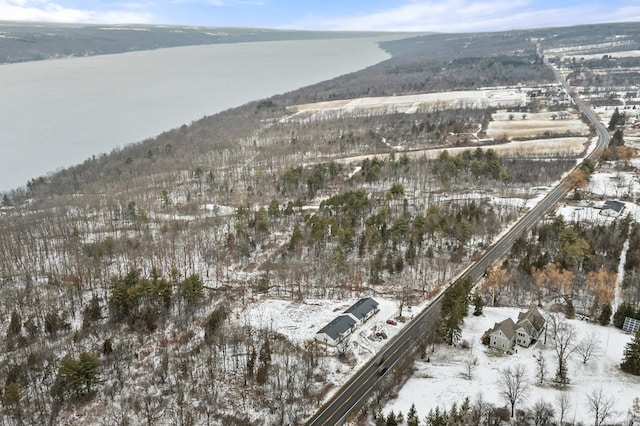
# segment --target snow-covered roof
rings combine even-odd
[[[342,314],[333,320],[319,331],[317,334],[325,334],[330,337],[334,340],[336,340],[356,324],[356,320],[350,315],[346,314]]]
[[[378,307],[378,302],[371,298],[363,298],[358,301],[350,307],[343,313],[350,314],[359,320],[361,320],[366,317]]]

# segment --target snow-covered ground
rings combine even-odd
[[[471,343],[471,349],[438,346],[428,362],[417,362],[415,374],[383,410],[407,413],[414,402],[421,418],[437,406],[449,408],[453,402],[460,403],[466,395],[473,401],[481,394],[484,400],[500,407],[507,404],[500,395],[497,379],[500,369],[523,363],[528,373],[530,384],[527,398],[519,407],[531,407],[541,399],[556,407],[558,395],[566,391],[572,403],[568,421],[592,423],[586,397],[592,390],[602,388],[607,395],[615,396],[616,421],[622,421],[634,398],[640,396],[640,379],[621,373],[618,367],[622,359],[624,347],[631,337],[612,327],[604,327],[578,320],[570,320],[578,335],[576,342],[592,334],[596,335],[601,347],[598,355],[584,364],[575,353],[569,361],[570,384],[562,390],[553,383],[557,360],[551,341],[545,346],[540,342],[535,348],[519,348],[516,354],[504,355],[482,346],[479,339],[484,332],[507,317],[517,318],[517,308],[486,308],[483,317],[467,316],[462,338]],[[237,319],[258,327],[267,327],[297,343],[311,340],[318,331],[357,300],[347,299],[341,301],[311,300],[300,302],[266,299],[251,303]],[[326,381],[335,385],[325,396],[325,401],[357,369],[370,359],[388,341],[368,338],[383,329],[390,339],[404,324],[391,325],[385,322],[398,316],[398,302],[374,297],[380,304],[380,312],[356,330],[349,338],[352,357],[346,363],[333,356],[327,359],[329,366]],[[615,219],[599,214],[605,199],[637,198],[640,193],[640,184],[634,172],[595,172],[588,187],[582,191],[601,200],[561,206],[556,211],[568,220],[610,221]],[[533,134],[540,134],[551,125],[554,132],[583,132],[586,128],[579,119],[552,119],[550,113],[530,114],[523,120],[521,114],[515,114],[512,122],[504,112],[494,130],[503,133],[511,127]],[[596,138],[574,137],[518,142],[484,147],[502,151],[581,152],[589,144],[588,152],[595,146]],[[348,100],[331,103],[300,106],[299,113],[306,116],[329,111],[354,109],[410,107],[423,99],[389,99],[371,98],[354,103]],[[527,199],[503,198],[488,193],[466,194],[466,197],[490,198],[494,205],[511,204],[533,207],[550,189],[540,186]],[[537,384],[536,372],[537,362],[535,356],[541,348],[546,361],[546,378],[543,384]],[[625,212],[639,220],[640,208],[631,202],[626,202]],[[478,360],[470,379],[464,376],[465,364],[474,357]],[[599,110],[603,122],[608,121],[613,108]],[[407,153],[436,157],[442,150]],[[340,162],[351,163],[371,156],[345,158]],[[412,312],[404,310],[404,315],[409,319]],[[459,149],[448,149],[452,155]],[[413,312],[419,312],[420,307],[414,307]]]
[[[259,328],[266,327],[273,331],[284,335],[294,343],[300,344],[312,340],[320,329],[355,303],[359,299],[345,299],[341,301],[308,299],[303,302],[295,302],[273,299],[265,299],[250,304],[236,320],[248,323]],[[327,364],[325,381],[334,385],[324,396],[324,400],[330,398],[349,378],[353,373],[367,362],[394,336],[406,325],[397,319],[399,312],[399,305],[397,301],[389,300],[374,296],[373,298],[379,303],[379,311],[366,322],[357,326],[356,330],[347,338],[349,355],[347,363],[339,360],[337,356],[330,356],[324,360]],[[429,302],[425,302],[421,306],[404,307],[402,314],[407,320],[412,319],[414,313],[420,312]],[[327,346],[327,353],[337,355],[335,347]],[[388,338],[376,337],[375,334],[383,331]],[[396,324],[389,324],[386,320],[393,320]]]
[[[319,300],[308,299],[303,302],[293,302],[288,300],[270,299],[265,299],[249,305],[242,315],[242,320],[257,328],[268,328],[273,331],[284,335],[293,342],[300,343],[313,339],[316,333],[323,327],[355,303],[359,299],[329,300]],[[365,323],[360,325],[350,338],[351,342],[362,340],[357,337],[361,335],[369,335],[374,331],[385,330],[389,337],[395,334],[403,325],[392,326],[386,323],[387,319],[392,319],[398,315],[398,302],[375,297],[372,297],[379,303],[378,312]],[[369,341],[368,345],[378,349],[382,346],[383,342]],[[405,309],[403,315],[410,315],[410,311]],[[362,361],[366,361],[369,357],[365,356]]]
[[[449,408],[453,402],[459,403],[467,396],[473,401],[481,394],[484,401],[500,406],[507,405],[501,396],[497,378],[500,369],[521,364],[525,366],[530,384],[526,399],[518,407],[530,407],[541,399],[556,407],[558,395],[566,391],[571,402],[569,420],[588,424],[592,418],[585,401],[590,391],[602,388],[607,395],[615,396],[615,408],[617,419],[622,420],[636,397],[640,397],[640,378],[621,373],[618,367],[623,355],[623,349],[632,337],[613,327],[604,327],[578,320],[567,320],[577,331],[576,343],[594,333],[599,343],[598,354],[584,365],[576,353],[569,360],[570,384],[563,390],[552,383],[557,361],[551,338],[545,346],[542,341],[530,348],[518,348],[518,352],[512,355],[505,355],[481,345],[480,338],[484,332],[508,317],[515,318],[520,310],[516,308],[487,308],[481,317],[467,316],[461,337],[470,343],[470,349],[437,345],[434,353],[429,353],[429,362],[417,361],[415,373],[398,393],[384,408],[385,413],[391,411],[407,413],[411,405],[415,404],[421,419],[434,407]],[[260,327],[267,327],[298,343],[311,340],[318,330],[354,303],[357,299],[346,299],[342,301],[310,300],[294,302],[284,300],[266,299],[251,303],[238,320]],[[398,302],[377,297],[380,311],[367,322],[359,326],[349,339],[353,357],[348,364],[331,357],[326,380],[335,386],[324,397],[329,398],[352,373],[370,359],[388,341],[368,338],[383,329],[390,339],[405,325],[400,322],[393,326],[385,322],[398,316]],[[544,384],[538,384],[536,356],[541,349],[546,362],[546,378]],[[465,377],[466,363],[475,358],[476,362],[470,379]],[[409,318],[423,307],[417,306],[403,311],[404,316]]]
[[[624,200],[636,200],[640,195],[640,184],[636,172],[620,172],[597,172],[592,175],[588,185],[583,191],[591,196],[595,196],[601,199],[601,201],[589,201],[573,204],[563,204],[557,208],[556,213],[562,215],[567,222],[584,221],[588,221],[594,223],[601,223],[617,219],[614,217],[606,216],[600,213],[605,200],[618,200],[624,202],[625,207],[621,214],[622,218],[628,214],[636,221],[640,221],[640,206],[631,201]]]
[[[472,402],[482,395],[483,400],[501,407],[508,404],[500,394],[498,375],[501,369],[521,364],[526,368],[529,384],[526,399],[515,408],[531,407],[540,399],[554,406],[557,414],[557,399],[561,392],[567,392],[572,405],[567,420],[591,424],[593,416],[589,410],[586,399],[590,392],[601,388],[606,395],[613,398],[616,414],[612,421],[622,421],[635,398],[640,396],[640,378],[622,373],[618,367],[622,359],[625,346],[632,337],[611,326],[605,327],[579,320],[567,320],[575,328],[577,335],[576,343],[594,333],[599,343],[599,354],[585,364],[575,352],[569,359],[568,370],[570,384],[563,390],[552,383],[557,365],[557,360],[551,339],[544,346],[543,339],[531,348],[520,348],[514,355],[506,355],[482,345],[480,341],[482,334],[496,323],[510,317],[516,320],[519,310],[515,308],[486,308],[482,317],[467,316],[463,327],[462,338],[470,343],[470,350],[458,347],[436,346],[435,352],[429,354],[430,362],[417,361],[415,374],[402,388],[395,399],[391,400],[384,408],[385,414],[390,411],[406,413],[414,403],[421,419],[437,407],[449,409],[454,402],[459,405],[467,395]],[[542,385],[538,384],[536,356],[541,349],[546,362],[546,378]],[[469,380],[464,375],[466,361],[474,358],[478,359]]]
[[[563,391],[552,382],[556,367],[557,359],[551,343],[546,346],[539,344],[534,348],[520,348],[514,356],[500,354],[481,345],[480,338],[485,331],[509,316],[516,319],[518,308],[486,308],[483,317],[467,317],[462,337],[471,343],[471,349],[465,349],[440,346],[430,356],[430,362],[417,362],[415,374],[399,392],[397,398],[389,402],[383,410],[406,413],[414,402],[422,419],[436,406],[449,408],[453,402],[461,402],[466,395],[474,401],[480,393],[484,400],[501,407],[506,404],[499,391],[496,378],[501,368],[522,364],[526,367],[531,382],[527,399],[519,407],[530,407],[541,399],[554,406],[561,392],[567,391],[572,404],[569,418],[578,422],[591,423],[591,415],[587,407],[586,397],[592,390],[601,388],[609,395],[624,394],[615,401],[616,414],[621,421],[635,397],[640,397],[640,379],[623,374],[618,369],[626,343],[632,338],[612,327],[604,327],[577,320],[568,321],[577,329],[578,341],[593,333],[597,335],[601,348],[599,355],[585,364],[574,354],[569,363],[570,384]],[[267,327],[298,343],[311,340],[317,331],[354,303],[357,299],[346,299],[341,301],[311,300],[300,302],[266,299],[251,303],[238,320],[260,327]],[[388,340],[368,339],[377,331],[384,330],[390,339],[404,324],[393,326],[385,322],[398,316],[398,302],[374,297],[380,304],[380,311],[366,323],[359,326],[349,339],[353,356],[348,364],[330,357],[327,380],[335,385],[325,396],[326,400],[357,369],[370,359]],[[560,206],[555,213],[564,215],[566,220],[610,221],[615,219],[600,214],[604,200],[621,198],[627,196],[635,197],[640,194],[640,183],[633,172],[596,172],[583,192],[598,196],[601,200]],[[536,188],[530,199],[502,198],[487,193],[467,194],[467,197],[491,198],[494,204],[516,204],[532,207],[547,193],[548,187]],[[547,363],[547,378],[542,386],[537,384],[535,355],[541,347]],[[627,201],[624,214],[629,213],[637,220],[640,216],[640,207]],[[474,358],[478,359],[470,380],[464,377],[465,363]],[[561,140],[553,139],[545,142],[558,144]],[[412,312],[405,309],[404,314],[409,319]],[[582,146],[585,138],[575,138]],[[413,312],[418,312],[421,307],[413,307]]]
[[[354,115],[369,115],[373,113],[415,113],[419,111],[432,111],[450,108],[482,108],[491,107],[522,106],[527,104],[527,92],[518,88],[494,88],[490,89],[471,91],[457,91],[397,96],[377,97],[369,97],[296,105],[289,108],[292,114],[282,120],[284,121],[295,119],[320,119],[331,116]]]
[[[585,151],[585,143],[592,143],[584,137],[560,137],[562,138],[539,139],[523,141],[516,141],[500,144],[480,146],[484,150],[492,149],[499,155],[535,155],[539,154],[550,155],[556,154],[565,155],[579,155]],[[455,147],[431,149],[409,151],[405,154],[410,158],[419,158],[423,157],[431,159],[439,158],[443,151],[447,151],[451,155],[457,155],[465,151],[472,150],[476,147],[471,147]],[[366,159],[371,159],[375,157],[381,159],[387,158],[390,154],[382,153],[374,154],[360,155],[337,159],[336,162],[342,164],[349,164],[361,162]]]
[[[552,112],[530,113],[517,113],[500,111],[492,115],[492,120],[489,124],[487,131],[488,136],[493,137],[501,137],[506,134],[510,138],[521,137],[530,137],[543,135],[546,131],[550,134],[564,134],[565,132],[578,133],[586,135],[589,130],[586,124],[580,120],[580,116],[576,114],[567,115],[568,118],[558,119],[558,113]]]
[[[640,56],[640,50],[627,50],[625,51],[614,51],[602,53],[593,54],[575,55],[571,55],[563,56],[565,60],[581,60],[602,59],[603,55],[607,55],[613,58],[621,58],[636,57]]]

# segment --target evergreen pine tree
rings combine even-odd
[[[454,402],[451,407],[449,411],[448,417],[450,422],[448,423],[458,425],[456,424],[461,424],[462,419],[457,406],[456,402]]]
[[[9,325],[7,329],[7,338],[10,339],[20,334],[22,329],[22,324],[21,317],[18,312],[14,309],[12,313]]]
[[[477,292],[474,296],[474,310],[473,315],[476,316],[481,316],[483,313],[483,308],[484,304],[482,298]]]
[[[189,306],[195,305],[204,295],[204,286],[201,278],[198,274],[193,274],[184,280],[180,285],[180,292],[183,298]]]
[[[386,420],[384,414],[382,410],[382,407],[378,407],[374,415],[376,420],[375,425],[378,426],[385,426],[386,424]]]
[[[469,413],[471,409],[471,403],[469,398],[467,395],[463,401],[460,408],[460,417],[463,423],[467,422]]]
[[[623,361],[621,365],[621,369],[626,372],[632,374],[636,375],[640,375],[640,331],[637,331],[633,339],[626,345],[624,352],[624,356]]]
[[[608,129],[610,130],[614,130],[619,121],[621,117],[621,116],[617,107],[616,107],[611,117],[608,125]]]
[[[571,319],[575,318],[575,308],[573,304],[571,299],[567,299],[566,303],[565,312],[565,316],[567,319]]]
[[[419,426],[420,423],[416,408],[415,409],[415,404],[412,404],[411,408],[407,414],[407,426]]]
[[[619,130],[616,130],[611,138],[610,145],[612,147],[623,146],[624,144],[624,134],[622,130],[618,129]]]
[[[388,414],[386,418],[386,425],[389,426],[397,426],[398,424],[398,422],[395,414],[393,410],[391,410]]]
[[[609,325],[612,312],[612,309],[610,303],[606,303],[601,306],[601,311],[598,319],[600,324],[604,326]]]
[[[459,280],[446,290],[442,299],[441,316],[439,330],[444,341],[451,345],[455,344],[461,338],[461,326],[467,313],[469,305],[469,293],[473,283],[469,277]]]
[[[97,321],[102,317],[102,313],[98,297],[94,294],[89,304],[84,308],[83,313],[83,328],[87,328],[93,323]]]
[[[83,351],[79,356],[78,360],[69,355],[62,358],[58,370],[58,375],[51,391],[54,396],[62,396],[68,392],[72,392],[77,396],[87,393],[91,393],[94,386],[102,382],[99,377],[100,373],[100,362],[97,356]]]
[[[632,305],[626,302],[621,303],[613,316],[613,323],[615,327],[622,329],[626,317],[634,318],[636,314],[634,309]]]

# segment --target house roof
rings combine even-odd
[[[500,331],[510,340],[515,337],[515,324],[511,318],[507,318],[499,323],[495,323],[494,327],[487,333],[490,335]]]
[[[625,206],[625,203],[620,201],[614,200],[606,200],[603,206],[603,210],[607,210],[607,209],[615,211],[617,213],[621,213]]]
[[[516,330],[520,329],[524,329],[525,332],[530,336],[534,335],[534,332],[535,328],[529,321],[525,319],[526,320],[518,321],[516,324],[515,328]]]
[[[529,334],[531,334],[531,329],[527,327],[526,322],[527,322],[538,332],[540,332],[544,326],[545,322],[546,322],[544,318],[537,308],[534,307],[525,312],[520,312],[518,316],[518,321],[516,324],[516,329],[522,327],[526,329]]]
[[[356,324],[356,320],[351,316],[347,314],[342,314],[334,319],[319,331],[318,334],[326,334],[334,340],[338,339],[342,335]]]
[[[364,318],[377,308],[379,304],[374,299],[370,298],[363,298],[358,301],[345,311],[343,312],[346,314],[350,314],[359,320],[361,320]]]

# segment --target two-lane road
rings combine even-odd
[[[323,425],[338,425],[344,423],[348,417],[354,413],[369,396],[375,385],[385,374],[393,374],[393,366],[415,347],[415,342],[433,327],[440,311],[442,294],[419,314],[399,333],[368,363],[355,373],[352,378],[306,423],[310,426]],[[487,266],[508,253],[516,239],[531,228],[559,201],[563,198],[571,188],[563,180],[549,192],[539,203],[516,222],[504,236],[493,244],[478,261],[472,264],[461,276],[471,276],[474,281],[480,278],[486,270]],[[598,142],[596,148],[584,158],[593,159],[600,155],[609,143],[610,137],[606,128],[601,124],[593,111],[573,92],[568,84],[554,69],[557,77],[578,108],[594,126],[598,135]]]

